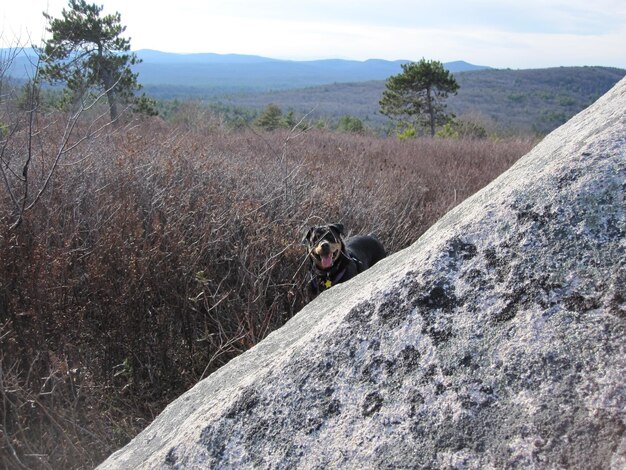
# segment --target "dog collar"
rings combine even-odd
[[[314,276],[312,280],[312,284],[315,290],[320,291],[327,290],[335,284],[339,283],[347,271],[347,267],[345,267],[335,275],[335,276],[331,278],[330,273],[327,273],[323,276]]]
[[[339,282],[343,277],[346,271],[347,271],[347,267],[344,267],[337,275],[334,280],[335,283]]]

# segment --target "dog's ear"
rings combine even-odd
[[[343,224],[339,223],[335,223],[337,224],[333,224],[329,225],[329,228],[334,229],[338,234],[342,235],[344,232],[344,228]]]
[[[302,245],[309,245],[310,241],[310,237],[314,229],[314,227],[310,227],[302,239],[301,242]]]

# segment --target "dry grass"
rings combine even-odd
[[[409,245],[445,212],[495,178],[534,145],[523,140],[487,141],[420,140],[401,142],[370,137],[313,131],[302,134],[229,132],[214,120],[181,119],[175,126],[155,119],[90,137],[64,157],[46,191],[16,228],[10,228],[16,215],[6,184],[0,183],[0,460],[9,468],[90,468],[135,435],[172,399],[283,324],[304,305],[307,279],[301,238],[306,227],[322,222],[342,222],[352,233],[375,232],[391,253]],[[41,126],[47,130],[38,137],[30,176],[34,185],[49,170],[62,127]],[[12,134],[7,150],[17,168],[28,128]]]

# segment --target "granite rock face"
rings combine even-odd
[[[353,280],[326,291],[279,330],[177,399],[138,437],[103,463],[100,468],[224,468],[324,469],[437,468],[625,468],[626,334],[626,78],[599,101],[551,134],[498,180],[450,212],[411,247],[386,259]]]

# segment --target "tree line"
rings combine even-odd
[[[106,98],[110,117],[113,122],[119,118],[121,105],[146,114],[157,114],[156,103],[144,94],[137,96],[142,87],[132,67],[142,61],[131,50],[130,39],[123,36],[127,26],[122,25],[120,13],[103,14],[103,6],[88,3],[84,0],[69,0],[68,7],[63,9],[59,19],[44,12],[48,24],[46,29],[50,36],[41,47],[35,47],[41,63],[35,82],[44,80],[65,86],[66,99],[75,110],[88,99],[97,96]],[[387,78],[386,87],[379,103],[381,114],[390,117],[395,123],[398,135],[402,137],[427,134],[434,136],[439,128],[454,124],[454,115],[446,112],[445,101],[449,94],[455,94],[460,87],[452,74],[444,68],[442,62],[423,59],[418,62],[402,64],[402,73]],[[293,113],[284,114],[276,105],[269,105],[255,123],[258,127],[268,130],[291,127],[295,124]],[[340,122],[339,127],[350,132],[361,132],[364,126],[354,118],[347,116]]]

